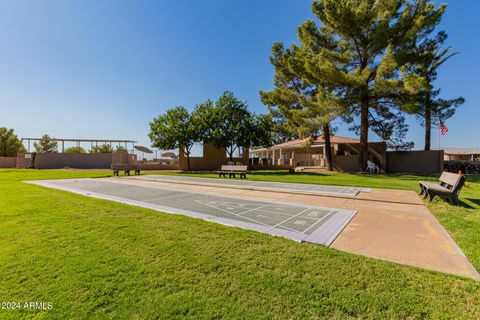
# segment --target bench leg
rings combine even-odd
[[[419,196],[423,196],[425,192],[424,188],[422,184],[419,184],[421,190],[420,191]]]
[[[429,203],[430,202],[432,202],[438,195],[430,191],[428,191],[427,195]]]
[[[135,170],[135,175],[140,175],[140,170]]]
[[[456,206],[460,205],[459,204],[458,195],[456,194],[451,197],[451,202]]]
[[[125,170],[124,173],[124,175],[126,175],[130,176],[130,170]]]
[[[421,191],[419,195],[422,196],[423,199],[426,199],[428,196],[428,188],[425,186],[421,185]]]

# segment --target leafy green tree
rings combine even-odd
[[[455,114],[456,109],[466,101],[461,97],[454,99],[444,99],[440,98],[440,89],[435,90],[433,83],[437,78],[438,74],[438,69],[448,60],[460,52],[455,52],[451,53],[451,47],[442,48],[447,38],[447,34],[442,30],[433,38],[426,39],[422,44],[417,47],[417,55],[418,63],[415,65],[417,73],[425,79],[426,84],[418,95],[419,107],[417,117],[423,120],[423,125],[425,129],[425,150],[430,150],[431,144],[431,132],[432,124],[439,125]]]
[[[100,145],[96,145],[92,147],[91,148],[89,151],[91,153],[113,153],[114,150],[111,145],[107,144],[104,144]]]
[[[119,145],[118,144],[115,148],[115,151],[118,152],[126,152],[128,151],[126,147]]]
[[[192,116],[185,107],[180,106],[166,110],[166,113],[155,118],[150,124],[150,129],[149,138],[151,139],[153,147],[164,150],[179,149],[183,151],[187,158],[187,162],[188,170],[191,170],[190,161],[191,150],[196,143],[202,141],[203,137],[204,137],[203,126],[198,126],[199,121]]]
[[[73,146],[75,147],[71,147],[64,150],[64,153],[86,153],[85,149],[83,147],[79,146]]]
[[[368,157],[368,136],[370,126],[376,123],[384,123],[395,119],[399,112],[391,112],[396,109],[415,113],[416,103],[413,98],[423,84],[423,79],[407,69],[410,64],[411,52],[419,40],[431,33],[440,20],[445,8],[444,4],[438,8],[426,0],[407,1],[403,0],[386,0],[382,1],[364,0],[314,0],[312,5],[313,11],[322,24],[319,28],[314,21],[307,21],[299,28],[300,37],[310,38],[323,45],[317,56],[308,62],[307,66],[315,76],[317,81],[323,83],[326,88],[340,88],[336,93],[342,95],[344,103],[349,107],[351,116],[347,120],[360,119],[360,167],[365,170]],[[376,120],[372,123],[372,117]]]
[[[221,118],[220,111],[215,105],[213,101],[207,100],[206,102],[196,105],[195,109],[191,112],[191,119],[194,125],[197,129],[201,136],[201,140],[204,142],[209,142],[213,139],[212,135],[214,130],[219,123]]]
[[[249,147],[260,146],[270,148],[273,144],[273,123],[272,116],[268,114],[263,114],[257,115],[253,114],[254,129],[251,133],[251,135]]]
[[[15,157],[19,153],[23,153],[26,151],[20,139],[14,133],[14,129],[8,129],[3,126],[0,130],[0,156],[5,157]]]
[[[206,140],[212,142],[216,148],[225,148],[229,158],[232,162],[234,153],[240,148],[249,148],[255,145],[261,144],[267,147],[271,145],[271,119],[263,116],[256,116],[248,111],[246,102],[243,102],[236,98],[233,93],[227,91],[216,101],[213,116],[213,121],[211,122],[210,129],[204,136]],[[270,126],[267,122],[270,121]]]
[[[39,141],[34,143],[34,147],[37,153],[54,153],[58,152],[58,144],[56,141],[52,141],[52,138],[47,134],[46,134],[41,137]]]

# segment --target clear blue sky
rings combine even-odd
[[[312,17],[309,0],[290,0],[196,1],[190,0],[150,1],[46,0],[40,1],[4,0],[0,5],[0,125],[15,129],[20,137],[39,136],[45,133],[62,138],[133,139],[150,146],[147,136],[150,120],[170,107],[182,105],[190,108],[208,98],[215,99],[225,90],[231,90],[257,113],[267,112],[261,103],[257,92],[272,89],[273,69],[268,60],[272,44],[277,40],[289,44],[296,41],[296,28],[302,21]],[[480,1],[464,0],[451,0],[441,26],[450,35],[448,43],[461,53],[442,68],[437,84],[443,89],[444,97],[464,96],[467,102],[447,124],[450,131],[442,140],[442,146],[459,147],[480,147],[480,96],[479,77],[480,24],[478,18]],[[423,130],[416,121],[411,121],[410,139],[415,141],[416,148],[422,148]],[[340,127],[339,135],[354,136],[344,127]],[[432,143],[436,146],[436,131]]]

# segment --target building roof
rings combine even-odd
[[[310,138],[305,138],[303,139],[299,139],[275,145],[275,146],[272,147],[277,149],[281,148],[290,148],[301,147],[305,144],[309,142]],[[331,143],[333,144],[348,143],[360,143],[360,139],[354,139],[345,137],[337,136],[331,136]],[[313,145],[317,145],[326,143],[325,142],[322,136],[317,136],[314,140]]]
[[[445,148],[444,150],[444,154],[449,155],[470,155],[474,154],[475,155],[480,154],[480,148]]]

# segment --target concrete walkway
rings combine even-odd
[[[461,250],[427,208],[414,191],[374,189],[369,193],[361,193],[355,197],[346,197],[324,196],[292,193],[237,189],[214,186],[205,186],[143,180],[139,178],[121,178],[115,177],[110,179],[118,183],[141,185],[203,193],[207,194],[245,199],[265,200],[296,204],[321,206],[359,211],[331,245],[331,247],[348,252],[393,262],[471,278],[480,280],[480,276]]]

